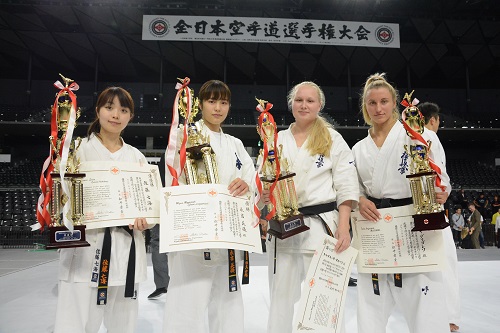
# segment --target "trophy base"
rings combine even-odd
[[[268,233],[280,239],[285,239],[307,230],[311,229],[304,224],[303,215],[296,215],[283,220],[269,220],[269,228]]]
[[[74,227],[73,233],[64,226],[56,227],[50,227],[49,230],[50,231],[49,236],[50,241],[46,248],[46,249],[50,249],[69,248],[90,246],[90,244],[86,241],[85,236],[85,225],[79,225]]]
[[[439,213],[419,214],[413,215],[415,227],[410,231],[424,231],[444,229],[450,225],[446,221],[444,211]]]

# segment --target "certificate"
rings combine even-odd
[[[359,251],[358,264],[358,272],[363,273],[412,273],[442,270],[445,264],[443,238],[442,232],[449,232],[449,230],[411,231],[414,226],[413,218],[414,210],[412,205],[379,209],[382,219],[376,223],[368,221],[361,216],[358,210],[352,214],[352,222],[354,245]]]
[[[324,240],[320,247],[316,250],[312,259],[302,291],[298,312],[294,319],[293,332],[305,331],[309,331],[321,333],[333,333],[340,332],[342,323],[349,279],[358,251],[351,247],[340,253],[335,253],[334,248],[337,240],[329,236],[325,236]]]
[[[215,184],[198,184],[196,185],[176,186],[163,188],[160,198],[160,252],[169,252],[213,248],[234,249],[262,253],[261,241],[259,228],[252,225],[257,221],[254,217],[250,196],[232,196],[227,189],[227,185]]]
[[[146,164],[107,161],[105,162],[83,162],[78,170],[86,176],[82,179],[83,187],[83,201],[84,223],[88,229],[133,224],[135,219],[140,217],[145,218],[149,224],[159,223],[159,193],[161,186],[161,180],[159,175],[158,166]]]

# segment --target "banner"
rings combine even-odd
[[[297,19],[242,17],[198,16],[171,16],[143,15],[142,40],[189,41],[249,42],[268,43],[303,44],[376,47],[395,48],[400,48],[399,24],[368,22],[336,21]]]

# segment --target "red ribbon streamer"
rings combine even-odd
[[[165,162],[168,169],[172,177],[172,181],[171,186],[178,186],[179,184],[178,179],[184,167],[186,159],[187,123],[191,110],[191,104],[190,91],[188,87],[190,81],[189,77],[185,77],[181,84],[177,84],[176,89],[178,89],[175,100],[172,113],[172,119],[169,137],[169,141],[167,146]],[[177,141],[177,128],[179,123],[178,102],[183,91],[187,97],[186,116],[184,122],[183,137],[179,153],[180,155],[180,164],[178,170],[174,166],[174,159],[176,151]]]
[[[51,220],[49,209],[48,209],[51,197],[52,185],[53,183],[51,174],[54,170],[54,164],[57,159],[61,157],[62,153],[62,149],[60,149],[57,155],[53,148],[57,146],[58,122],[57,122],[59,111],[59,97],[65,93],[67,93],[70,97],[74,110],[76,110],[76,95],[72,92],[79,89],[79,85],[75,82],[73,82],[67,87],[63,86],[61,82],[57,81],[53,85],[60,90],[56,96],[52,109],[51,118],[51,143],[48,156],[43,165],[40,177],[40,186],[41,193],[39,198],[36,217],[41,226],[42,232],[45,226],[50,226]],[[61,138],[61,142],[65,142],[65,135]]]
[[[424,145],[429,149],[429,145],[427,141],[423,138],[421,134],[417,132],[413,129],[405,122],[406,118],[404,111],[402,115],[402,120],[401,122],[406,131],[408,132],[411,139],[418,141]],[[444,192],[447,188],[441,184],[441,170],[437,164],[428,156],[429,164],[431,168],[435,171],[437,175],[435,183],[437,187],[442,188],[440,189]],[[409,102],[408,104],[405,99],[400,103],[403,105],[409,106]],[[422,113],[419,110],[419,115],[422,119]]]
[[[278,138],[277,131],[277,127],[273,117],[268,111],[274,106],[270,103],[267,103],[264,110],[259,104],[256,109],[261,113],[258,118],[259,130],[262,131],[262,125],[265,118],[273,126],[274,130],[274,153],[276,168],[276,177],[269,189],[270,193],[270,200],[273,207],[271,211],[266,215],[266,219],[268,220],[275,216],[276,208],[276,199],[273,194],[273,190],[275,189],[278,179],[281,173],[279,158],[278,154],[277,139]],[[269,154],[266,135],[263,133],[260,134],[263,139],[263,144],[264,148],[262,164],[261,167],[265,162]],[[256,182],[259,193],[259,198],[262,191],[262,186],[261,181],[259,177],[259,173],[257,173],[256,178]],[[255,205],[254,209],[255,211],[256,207]],[[258,208],[256,212],[257,215]]]

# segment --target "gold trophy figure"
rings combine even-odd
[[[282,157],[282,145],[279,145],[278,150],[274,145],[274,140],[277,135],[275,130],[276,126],[272,116],[267,110],[260,115],[257,130],[262,140],[267,147],[267,155],[263,149],[259,153],[263,164],[261,170],[261,179],[264,189],[268,190],[272,189],[271,196],[274,206],[272,203],[268,205],[268,211],[273,215],[266,217],[270,219],[268,232],[279,239],[285,239],[309,229],[304,223],[303,214],[299,213],[296,193],[293,178],[296,174],[289,170],[288,161]],[[259,110],[265,110],[267,101],[257,99],[260,106]]]
[[[70,122],[71,112],[73,105],[70,94],[74,95],[69,89],[73,80],[60,75],[64,82],[64,89],[57,95],[55,105],[58,105],[51,111],[57,113],[55,120],[57,123],[57,139],[50,135],[49,140],[51,145],[53,170],[51,174],[52,180],[52,186],[50,190],[50,215],[51,219],[49,227],[50,242],[46,249],[91,246],[85,239],[85,226],[82,222],[83,214],[83,187],[82,180],[86,175],[79,172],[79,168],[80,162],[76,155],[76,153],[81,143],[81,138],[74,139],[68,138],[70,141],[64,176],[61,180],[60,167],[62,162],[61,158],[64,142],[68,133],[68,126]],[[69,200],[71,209],[67,217],[71,222],[73,226],[73,231],[69,230],[62,222],[63,207]],[[64,194],[62,190],[63,185],[62,182],[66,182],[67,187],[69,191],[68,195]],[[75,121],[80,117],[80,109],[75,107]],[[74,98],[76,102],[76,96]]]
[[[417,144],[405,145],[405,149],[410,159],[409,166],[410,174],[406,176],[409,179],[415,213],[413,216],[415,225],[412,231],[420,231],[444,229],[449,225],[446,221],[442,207],[437,201],[435,188],[437,173],[431,166],[431,161],[429,157],[432,142],[424,140],[421,135],[424,131],[424,119],[418,108],[412,104],[411,99],[413,93],[406,94],[402,103],[406,107],[402,115],[402,120],[408,136]]]
[[[215,155],[210,145],[210,140],[209,136],[203,134],[203,120],[196,122],[194,120],[199,110],[199,99],[194,97],[194,91],[189,89],[191,96],[192,104],[189,110],[188,101],[188,96],[183,92],[178,103],[179,113],[187,122],[186,162],[184,166],[184,171],[187,185],[196,184],[219,183],[218,170]]]

